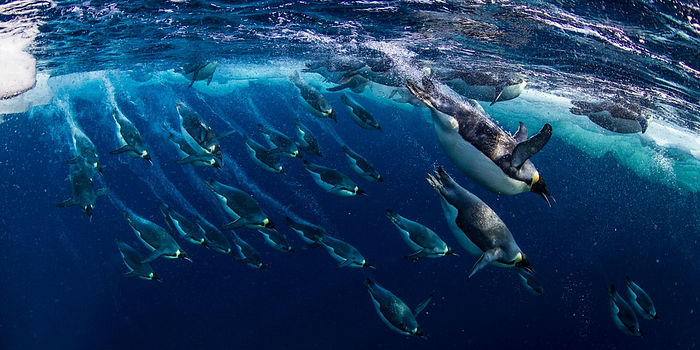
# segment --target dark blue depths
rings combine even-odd
[[[96,144],[106,171],[98,183],[111,189],[111,194],[98,200],[91,224],[79,208],[58,209],[54,205],[70,196],[65,159],[70,155],[62,116],[49,106],[39,107],[31,115],[12,115],[0,128],[2,144],[0,220],[0,349],[234,348],[242,349],[483,348],[499,345],[524,349],[557,349],[566,345],[590,349],[636,348],[643,349],[673,348],[688,349],[698,342],[698,258],[693,248],[697,243],[699,198],[643,181],[611,158],[593,159],[555,138],[533,159],[557,201],[551,209],[534,193],[501,198],[478,187],[452,166],[435,140],[431,125],[421,119],[423,115],[357,97],[382,124],[383,132],[362,130],[352,123],[335,93],[327,95],[339,111],[339,123],[313,119],[299,105],[292,84],[279,87],[253,85],[222,97],[201,96],[183,86],[170,89],[135,88],[124,94],[117,86],[117,103],[140,130],[156,164],[107,153],[118,147],[106,104],[71,98],[74,117]],[[237,233],[258,249],[269,270],[253,270],[227,256],[178,240],[193,261],[158,259],[151,264],[164,283],[121,278],[126,269],[114,242],[117,237],[145,252],[123,218],[119,203],[165,227],[156,203],[159,197],[184,214],[193,208],[217,226],[229,221],[201,182],[210,177],[252,193],[298,252],[281,254],[267,246],[259,233],[245,228]],[[296,159],[282,159],[288,176],[267,173],[253,165],[238,134],[221,141],[227,159],[223,171],[175,165],[176,152],[160,128],[164,120],[176,127],[175,102],[182,98],[222,132],[235,127],[262,143],[255,123],[263,122],[293,137],[293,117],[300,117],[319,138],[325,157],[307,159],[345,172],[370,194],[347,199],[324,194]],[[528,294],[519,284],[514,270],[487,267],[466,282],[467,272],[476,260],[462,250],[448,231],[438,197],[423,178],[438,165],[443,165],[461,185],[478,195],[501,216],[531,260],[547,293],[541,297]],[[653,297],[662,322],[639,320],[645,339],[623,336],[610,321],[605,286],[614,282],[622,292],[624,275],[629,275]],[[368,275],[413,307],[430,294],[435,297],[418,319],[429,341],[395,334],[381,322],[361,281]],[[316,224],[357,247],[377,269],[369,270],[342,268],[323,251],[303,251],[303,242],[284,225],[284,216],[292,214]],[[411,253],[385,215],[386,207],[433,229],[462,256],[408,261],[402,256]],[[333,133],[368,159],[388,182],[367,183],[352,175]]]

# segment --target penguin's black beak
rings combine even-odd
[[[148,161],[151,165],[153,164],[151,156],[148,154],[147,154],[142,158]]]
[[[515,266],[524,270],[533,275],[536,275],[534,269],[531,265],[527,256],[523,253],[522,254],[522,260],[516,263]]]
[[[553,199],[551,200],[556,203],[556,201],[547,188],[544,180],[541,176],[538,181],[532,184],[530,191],[531,192],[538,194],[546,201],[549,207],[551,207],[551,203],[549,199],[549,198]]]

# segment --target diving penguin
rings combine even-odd
[[[161,200],[158,201],[159,208],[164,216],[167,225],[174,231],[191,243],[199,245],[207,246],[204,230],[198,225],[189,220],[185,217],[174,210],[173,210],[171,206],[166,204]]]
[[[545,292],[539,281],[534,273],[532,273],[524,268],[516,267],[515,269],[519,276],[521,283],[525,289],[529,292],[534,295],[541,295],[545,293]]]
[[[612,319],[617,328],[624,334],[643,337],[642,331],[638,328],[638,321],[631,307],[620,296],[613,285],[606,289],[608,293]]]
[[[473,107],[441,93],[429,78],[423,78],[423,89],[409,80],[407,88],[430,108],[435,132],[439,142],[451,161],[465,174],[487,190],[502,195],[512,195],[528,191],[539,194],[550,204],[547,196],[551,196],[543,179],[529,158],[541,150],[553,135],[551,125],[545,124],[541,131],[529,139],[527,129],[521,122],[520,127],[514,137],[506,133],[496,124]]]
[[[297,118],[295,118],[294,121],[297,128],[297,135],[299,140],[298,147],[301,150],[305,152],[319,157],[323,157],[318,141],[314,134]]]
[[[624,105],[607,101],[594,103],[572,100],[571,102],[575,107],[570,108],[571,113],[577,115],[585,115],[594,123],[610,131],[618,133],[645,133],[650,122],[650,118],[644,115],[639,107],[631,104]]]
[[[421,259],[426,257],[433,258],[441,257],[447,255],[457,255],[435,232],[423,225],[411,220],[405,218],[390,209],[387,209],[387,216],[396,227],[401,235],[402,239],[416,252],[405,256],[406,259],[411,260]]]
[[[253,247],[243,240],[236,234],[232,232],[231,233],[235,247],[235,252],[234,257],[236,261],[240,263],[244,263],[254,268],[258,268],[266,271],[266,266],[262,261],[257,251]]]
[[[497,214],[487,205],[477,197],[459,185],[446,173],[442,167],[438,167],[434,174],[429,174],[427,180],[440,196],[443,211],[449,227],[456,239],[465,250],[479,259],[470,271],[468,278],[472,277],[477,271],[489,264],[501,267],[518,267],[535,275],[535,271],[530,264],[528,257],[519,248],[509,230]]]
[[[151,156],[148,153],[144,146],[140,133],[133,123],[115,108],[112,112],[112,115],[118,127],[118,137],[121,147],[118,149],[111,151],[110,154],[118,154],[125,153],[132,157],[145,159],[152,164]]]
[[[342,94],[340,98],[343,103],[347,106],[349,115],[352,120],[359,126],[364,129],[369,130],[382,130],[380,124],[374,119],[373,115],[357,102],[353,99],[349,97],[345,94]]]
[[[263,236],[265,241],[274,249],[281,252],[294,252],[294,250],[289,243],[285,235],[276,230],[265,228],[259,228],[258,230]]]
[[[437,74],[442,82],[459,94],[467,98],[490,102],[490,106],[496,103],[496,102],[510,100],[520,96],[526,85],[526,81],[520,76],[516,74],[498,74],[475,71],[462,71],[455,70]]]
[[[122,276],[127,278],[136,277],[148,280],[156,280],[162,283],[162,281],[154,272],[149,263],[141,263],[144,259],[140,253],[130,246],[117,238],[116,243],[125,264],[130,271],[126,273],[122,273]]]
[[[322,237],[327,236],[325,229],[319,226],[286,217],[286,225],[291,229],[299,234],[302,239],[308,244],[304,249],[314,249],[323,246],[321,242]]]
[[[129,211],[125,211],[124,216],[130,226],[134,231],[137,236],[152,252],[148,257],[141,261],[141,263],[147,263],[161,256],[168,258],[183,258],[192,262],[184,251],[180,247],[174,239],[161,227],[156,224]]]
[[[303,80],[297,71],[293,76],[290,77],[291,82],[295,85],[300,92],[300,101],[307,111],[318,118],[329,118],[333,120],[337,123],[337,115],[335,111],[327,100],[318,90],[311,86]]]
[[[265,148],[244,134],[242,138],[246,146],[247,152],[257,166],[266,171],[274,173],[279,173],[286,175],[282,167],[279,163],[280,159],[280,153],[274,152]]]
[[[210,62],[196,62],[175,70],[175,71],[180,73],[184,76],[191,81],[188,87],[192,87],[195,82],[198,81],[207,80],[207,86],[211,83],[215,71],[219,61],[212,61]]]
[[[175,164],[191,164],[198,167],[213,167],[217,169],[221,169],[221,165],[215,156],[207,151],[197,144],[193,145],[187,142],[186,137],[182,134],[177,134],[171,133],[167,138],[178,147],[178,153],[185,158],[175,160]]]
[[[251,196],[245,192],[234,187],[228,186],[212,179],[210,179],[204,182],[206,187],[216,195],[223,209],[233,220],[233,221],[225,225],[221,229],[230,230],[245,227],[254,229],[265,228],[276,230],[274,223],[269,218],[262,210],[256,200]]]
[[[285,157],[294,158],[301,158],[302,156],[296,144],[288,137],[282,133],[276,130],[266,127],[261,124],[258,124],[258,131],[262,133],[270,144],[275,147],[271,151],[279,154]]]
[[[70,164],[69,176],[68,180],[70,181],[73,195],[73,197],[56,205],[58,207],[63,207],[78,206],[85,211],[91,222],[92,212],[96,202],[97,198],[105,194],[109,189],[100,189],[96,191],[94,189],[92,177],[92,170],[86,168],[83,164],[82,158],[77,159],[73,158],[69,160],[74,162]]]
[[[88,136],[76,125],[71,125],[72,136],[73,144],[74,156],[67,161],[70,163],[74,163],[81,162],[89,169],[96,171],[101,175],[103,175],[102,167],[94,144]],[[90,174],[90,179],[92,179],[92,174]]]
[[[415,318],[425,307],[431,301],[432,295],[418,305],[412,310],[400,299],[388,290],[378,285],[368,277],[364,283],[372,299],[375,309],[385,324],[395,331],[401,334],[418,336],[427,339]]]
[[[182,101],[181,101],[175,105],[181,120],[181,128],[200,146],[208,152],[215,156],[223,163],[223,155],[219,141],[224,138],[236,132],[237,131],[229,131],[218,135],[209,124],[196,112]]]
[[[369,162],[364,158],[357,153],[350,149],[346,145],[342,145],[342,149],[346,156],[348,161],[351,168],[358,176],[367,181],[373,181],[384,182],[384,180],[381,176]]]
[[[628,277],[626,275],[625,281],[628,288],[628,292],[629,296],[630,304],[637,314],[642,317],[646,319],[653,319],[660,320],[656,312],[655,307],[653,302],[646,292]]]
[[[341,263],[337,267],[372,267],[355,247],[341,240],[340,240],[327,235],[321,238],[320,241],[332,257]]]
[[[204,231],[207,244],[207,247],[216,251],[226,254],[232,254],[232,250],[230,244],[224,235],[220,230],[204,219],[197,216],[195,219],[195,223],[201,227]]]
[[[337,170],[314,164],[304,160],[303,162],[303,166],[312,176],[315,182],[327,193],[333,194],[339,196],[352,196],[365,194],[365,192],[360,188],[349,178]]]

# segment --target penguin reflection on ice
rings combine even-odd
[[[431,301],[432,295],[422,302],[412,310],[400,299],[388,290],[378,285],[368,277],[364,283],[372,299],[375,309],[385,324],[395,331],[401,334],[418,336],[427,339],[415,318],[425,307]]]
[[[409,81],[407,86],[410,91],[430,108],[435,132],[439,142],[449,158],[462,172],[487,190],[500,195],[512,195],[529,191],[539,194],[549,203],[550,194],[543,179],[529,158],[541,150],[552,136],[552,126],[546,123],[540,132],[528,139],[528,130],[522,122],[516,134],[512,137],[477,109],[470,105],[441,93],[431,80],[426,77],[423,81],[423,88],[419,87],[416,83]]]
[[[509,230],[497,214],[485,203],[473,194],[459,185],[446,173],[442,167],[438,167],[434,174],[429,174],[427,180],[439,195],[446,220],[451,231],[461,246],[468,252],[479,259],[470,271],[468,278],[472,277],[477,271],[489,264],[501,267],[516,267],[521,268],[535,276],[535,272],[530,263],[528,258],[518,246]]]

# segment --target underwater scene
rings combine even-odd
[[[700,3],[673,1],[207,1],[16,1],[0,3],[0,188],[0,349],[486,349],[692,349],[700,345],[700,61]]]

